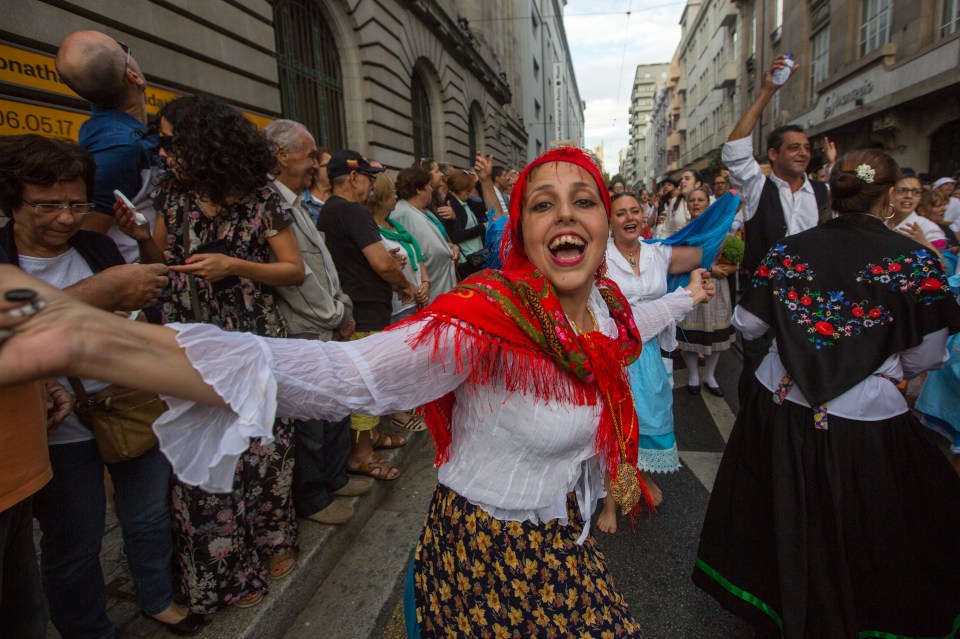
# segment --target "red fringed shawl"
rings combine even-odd
[[[426,320],[425,326],[412,340],[411,345],[431,347],[436,361],[450,348],[454,349],[456,372],[467,372],[469,382],[479,386],[489,385],[494,379],[502,378],[508,391],[533,394],[537,399],[584,405],[603,404],[596,436],[596,450],[612,479],[616,479],[620,462],[627,462],[636,473],[639,427],[625,368],[639,356],[642,341],[628,304],[615,284],[606,278],[597,278],[597,285],[619,330],[616,338],[610,338],[597,331],[581,336],[570,324],[549,281],[531,267],[523,271],[483,271],[464,281],[454,290],[438,297],[426,310],[405,322]],[[449,459],[454,392],[424,406],[421,411],[432,433],[437,451],[435,462],[438,467]],[[645,501],[651,503],[649,493],[640,481]]]

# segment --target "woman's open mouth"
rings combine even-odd
[[[555,264],[562,267],[575,266],[580,263],[583,259],[586,247],[586,241],[578,235],[572,234],[562,234],[553,238],[549,244],[548,249]]]

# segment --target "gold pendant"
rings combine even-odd
[[[638,260],[632,256],[628,256],[627,259],[629,263],[633,266],[637,266],[638,262]]]
[[[642,490],[637,473],[633,465],[621,462],[618,467],[617,478],[611,482],[610,491],[620,508],[621,514],[625,515],[632,511],[642,497]]]

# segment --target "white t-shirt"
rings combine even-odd
[[[947,208],[944,214],[944,222],[947,224],[956,224],[960,225],[960,200],[952,196],[948,199]]]
[[[77,250],[71,247],[68,251],[56,257],[44,258],[19,255],[20,266],[22,270],[56,288],[65,289],[95,274]],[[48,445],[75,443],[94,439],[92,432],[82,424],[76,414],[71,412],[58,428],[48,434]],[[82,379],[82,383],[88,394],[92,395],[106,387],[107,384],[96,380]],[[66,378],[58,378],[58,382],[74,395],[72,387]]]
[[[907,225],[915,223],[921,228],[927,241],[933,244],[934,242],[946,240],[946,236],[940,227],[932,221],[913,212],[902,221],[893,229],[898,231],[905,230]]]
[[[414,287],[419,287],[421,283],[421,269],[413,270],[411,262],[408,258],[402,270],[405,277]],[[392,315],[396,315],[401,312],[415,307],[416,302],[412,301],[406,304],[401,303],[398,293],[394,293],[392,304]],[[382,237],[382,242],[388,252],[395,248],[399,248],[401,256],[408,257],[401,244],[393,240]]]

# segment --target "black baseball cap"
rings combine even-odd
[[[347,175],[354,171],[372,175],[381,172],[386,169],[379,167],[375,167],[357,151],[347,149],[338,151],[332,155],[327,166],[327,173],[330,180],[342,176]]]

